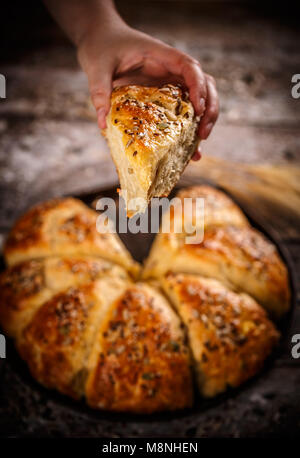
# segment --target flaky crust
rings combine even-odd
[[[183,274],[168,274],[162,280],[163,287],[186,326],[188,331],[190,347],[192,351],[196,370],[199,389],[202,395],[206,397],[212,397],[226,390],[227,386],[236,387],[257,373],[261,368],[265,359],[269,354],[279,338],[279,334],[272,323],[268,319],[264,310],[251,298],[245,294],[239,295],[227,289],[220,283],[214,280]]]
[[[32,374],[40,383],[49,388],[54,388],[65,394],[79,399],[84,393],[84,386],[87,375],[87,360],[95,340],[96,333],[99,327],[99,322],[104,318],[111,303],[124,290],[128,283],[124,280],[106,278],[83,286],[70,288],[65,291],[54,296],[40,307],[16,341],[17,347],[22,357],[27,363]]]
[[[171,234],[160,234],[159,244],[152,248],[156,250],[151,253],[151,259],[147,262],[144,277],[149,278],[158,278],[168,271],[197,274],[217,279],[232,289],[247,293],[252,296],[276,318],[281,317],[290,307],[290,297],[288,273],[274,245],[267,240],[262,234],[250,227],[240,228],[229,226],[223,227],[212,227],[205,230],[203,241],[197,244],[184,244]]]
[[[187,216],[191,218],[194,225],[196,224],[195,212],[191,211],[184,213],[184,199],[192,199],[193,206],[195,205],[196,199],[203,199],[204,205],[204,216],[203,223],[205,228],[212,226],[223,226],[229,224],[238,227],[242,227],[249,226],[249,223],[247,219],[240,208],[226,194],[221,191],[206,185],[201,185],[197,186],[194,186],[181,189],[175,196],[181,200],[183,212],[182,210],[180,213],[182,217]],[[176,214],[176,206],[175,209],[175,214],[173,218]]]
[[[28,365],[32,374],[40,383],[49,388],[54,388],[74,398],[85,396],[91,407],[111,410],[149,413],[162,410],[172,410],[190,406],[193,398],[192,381],[189,351],[185,342],[185,337],[178,318],[164,298],[157,292],[147,285],[128,286],[123,280],[109,279],[101,279],[92,283],[65,291],[54,296],[40,307],[17,341],[18,350]]]
[[[115,234],[98,234],[96,226],[97,214],[76,199],[57,199],[36,206],[17,222],[5,244],[5,254],[9,267],[0,276],[0,325],[4,332],[15,339],[16,345],[32,374],[40,383],[75,398],[85,397],[90,407],[118,411],[144,413],[185,408],[191,405],[193,398],[191,363],[195,368],[201,394],[210,397],[224,391],[227,386],[238,386],[258,371],[278,339],[278,334],[260,306],[248,296],[231,291],[247,291],[275,316],[280,316],[289,306],[289,292],[287,272],[274,246],[253,229],[235,204],[220,192],[202,186],[188,189],[179,193],[179,198],[204,196],[207,204],[204,239],[197,244],[186,244],[184,235],[173,232],[158,235],[146,265],[144,276],[149,283],[132,283],[138,268]],[[201,276],[221,279],[222,283]]]
[[[191,103],[180,87],[172,85],[167,85],[160,87],[148,87],[132,85],[117,88],[113,90],[111,98],[111,108],[107,118],[107,127],[105,134],[109,144],[112,156],[118,171],[123,195],[127,199],[143,197],[146,201],[155,196],[167,195],[175,184],[194,151],[196,139],[196,131],[197,123],[194,117],[194,111]],[[173,150],[177,149],[177,156],[182,156],[182,161],[171,168],[175,179],[171,179],[171,170],[165,178],[160,188],[156,187],[156,180],[160,178],[159,174],[165,161],[172,160],[171,155]]]
[[[184,100],[183,91],[177,86],[167,85],[160,88],[156,87],[150,87],[136,86],[132,85],[117,88],[112,92],[111,103],[110,121],[122,134],[123,144],[126,149],[126,155],[130,160],[132,166],[140,168],[141,182],[148,190],[152,175],[154,162],[158,154],[158,149],[178,137],[184,125],[190,122],[194,115],[193,108],[191,104],[188,100]],[[134,154],[136,150],[138,154]],[[174,112],[178,114],[173,115]]]
[[[188,261],[195,268],[195,272],[216,278],[231,286],[239,291],[243,291],[251,295],[275,317],[279,317],[289,309],[290,299],[288,275],[287,270],[278,253],[275,246],[271,243],[260,233],[252,228],[238,228],[231,226],[221,228],[212,228],[206,231],[203,242],[196,245],[186,245],[182,248],[181,253],[184,262]]]
[[[235,204],[231,207],[229,198],[228,211],[236,214],[233,219],[242,224],[232,225],[227,224],[230,218],[224,209],[224,224],[221,224],[222,218],[221,213],[215,224],[212,211],[210,214],[210,224],[204,227],[203,239],[200,243],[186,244],[185,233],[159,233],[152,247],[143,272],[143,278],[159,278],[168,271],[196,274],[217,279],[230,288],[241,292],[245,292],[252,296],[276,318],[281,317],[290,307],[290,296],[288,272],[277,251],[276,247],[259,232],[247,224],[247,220],[239,219]],[[215,197],[226,205],[226,200],[218,192]]]
[[[114,410],[149,413],[162,410],[173,410],[190,406],[193,398],[193,394],[189,352],[185,342],[185,336],[180,326],[180,321],[162,295],[146,284],[138,284],[127,289],[123,296],[114,304],[102,325],[97,338],[97,344],[94,348],[90,358],[89,366],[91,370],[87,384],[87,399],[90,406]]]
[[[45,302],[49,300],[56,294],[64,291],[71,287],[76,287],[87,284],[104,277],[114,277],[130,281],[125,269],[99,258],[85,258],[71,257],[65,258],[53,257],[24,261],[9,268],[0,275],[0,325],[7,335],[17,338],[25,326],[29,323],[37,309]]]
[[[79,200],[70,198],[55,199],[36,205],[17,221],[6,241],[4,248],[4,255],[8,265],[12,265],[28,259],[52,256],[98,256],[118,264],[131,271],[133,275],[137,274],[139,268],[116,234],[101,232],[101,225],[97,224],[98,214],[86,206]]]
[[[184,188],[177,193],[170,207],[170,211],[165,212],[163,216],[161,227],[153,243],[142,274],[144,278],[154,278],[164,272],[168,271],[173,263],[173,257],[176,256],[177,252],[186,241],[186,237],[191,235],[191,230],[189,225],[198,230],[200,239],[206,229],[213,227],[221,227],[229,224],[238,227],[245,227],[249,226],[249,222],[239,207],[226,195],[221,191],[206,185],[189,187]],[[199,205],[198,214],[195,210],[197,199],[203,199],[204,211]]]

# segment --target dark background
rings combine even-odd
[[[177,47],[199,59],[205,70],[216,78],[221,102],[221,114],[214,132],[203,146],[203,155],[246,164],[264,163],[288,165],[298,169],[300,161],[300,100],[291,99],[291,75],[300,72],[299,2],[276,2],[158,1],[127,1],[117,1],[119,11],[130,24]],[[7,77],[7,100],[0,100],[0,242],[4,237],[16,217],[35,202],[57,195],[85,193],[115,185],[117,177],[106,146],[98,131],[94,111],[89,100],[86,78],[78,66],[74,49],[50,17],[41,2],[13,1],[1,2],[0,26],[0,72]],[[190,412],[145,419],[91,412],[41,388],[30,377],[10,346],[1,381],[0,404],[0,436],[108,436],[115,437],[147,435],[201,437],[298,436],[300,427],[300,362],[290,357],[291,344],[287,338],[283,351],[265,372],[239,390],[210,404],[203,403]],[[296,294],[298,302],[290,335],[300,332],[299,283],[300,251],[300,228],[291,220],[279,230],[280,239],[291,255],[298,284]],[[260,201],[252,203],[259,213]],[[193,169],[192,165],[187,168],[186,177]]]

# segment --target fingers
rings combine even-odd
[[[201,158],[201,153],[197,151],[193,154],[193,155],[191,159],[196,162],[197,160],[198,162]]]
[[[202,156],[201,151],[200,141],[198,141],[198,143],[194,153],[191,159],[194,161],[198,161],[200,160]]]
[[[99,127],[102,129],[106,127],[106,116],[108,113],[110,106],[110,98],[112,87],[111,75],[107,74],[100,79],[93,82],[90,88],[91,98],[97,113],[97,119]]]
[[[219,104],[218,95],[214,78],[209,75],[206,75],[207,91],[206,108],[203,116],[200,121],[198,131],[199,138],[204,140],[207,139],[218,117],[219,111]]]
[[[98,125],[102,129],[106,127],[106,117],[109,111],[110,107],[110,99],[112,87],[112,71],[110,68],[106,69],[100,69],[102,70],[96,71],[89,75],[89,83],[90,91],[92,102],[96,110],[97,114]]]
[[[115,59],[110,55],[99,50],[99,45],[92,34],[90,38],[82,42],[77,51],[78,59],[82,68],[85,72],[88,78],[89,89],[92,102],[97,112],[98,124],[101,129],[106,127],[106,121],[105,119],[110,107],[110,98],[112,87],[112,78],[115,66]]]
[[[206,78],[198,62],[194,59],[188,56],[170,48],[164,55],[163,63],[170,73],[177,75],[182,78],[189,91],[190,99],[194,107],[196,114],[200,116],[203,114],[205,108],[207,95],[207,87]]]
[[[189,92],[190,99],[194,107],[195,112],[198,116],[202,115],[205,109],[207,94],[207,88],[204,74],[201,69],[199,64],[194,62],[186,62],[182,68],[182,75]]]
[[[199,125],[198,134],[201,139],[207,139],[218,117],[219,111],[219,106],[218,95],[214,78],[209,75],[204,74],[198,61],[176,50],[166,47],[163,51],[163,64],[168,70],[170,72],[182,78],[189,91],[190,99],[194,107],[196,115],[202,116]]]

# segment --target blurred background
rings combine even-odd
[[[273,182],[284,182],[284,189],[280,188],[273,200],[279,199],[289,220],[289,207],[295,210],[300,203],[294,195],[287,195],[286,185],[292,181],[298,184],[300,176],[294,170],[300,159],[300,101],[291,97],[291,75],[300,72],[300,49],[299,4],[291,2],[276,7],[276,2],[171,0],[165,1],[146,1],[118,0],[118,10],[130,25],[159,38],[199,59],[204,69],[216,78],[220,96],[221,110],[220,117],[210,139],[203,143],[203,161],[187,170],[188,174],[202,175],[239,189],[240,195],[245,184],[245,174],[254,174],[253,170],[241,170],[239,164],[255,165],[264,163],[293,166],[294,174],[278,178],[278,170],[268,178]],[[2,231],[7,228],[18,213],[37,199],[47,198],[51,195],[89,191],[114,183],[117,177],[105,143],[100,134],[96,123],[94,110],[90,103],[86,79],[77,63],[74,49],[51,18],[41,1],[12,1],[2,2],[2,21],[0,34],[0,71],[7,79],[7,100],[0,100],[0,168],[2,202],[0,215]],[[282,222],[281,213],[275,224],[289,231],[291,236],[297,235]],[[269,200],[262,211],[269,218],[268,208],[270,204]],[[255,182],[248,185],[265,186],[265,182]],[[236,174],[230,161],[235,162],[238,169]],[[250,189],[254,196],[258,190]],[[250,194],[248,187],[244,194]]]
[[[300,4],[291,2],[249,1],[151,0],[118,0],[116,4],[120,13],[130,25],[161,39],[199,59],[205,71],[215,76],[219,92],[221,110],[219,120],[209,139],[203,143],[203,157],[199,163],[190,163],[181,181],[188,184],[203,181],[215,183],[232,193],[249,211],[276,230],[293,257],[296,275],[300,277],[300,99],[291,98],[292,75],[300,72]],[[7,79],[7,98],[0,101],[0,241],[4,238],[16,217],[31,205],[49,197],[66,194],[79,195],[116,185],[117,176],[106,145],[97,126],[94,110],[90,102],[86,78],[77,63],[75,50],[51,18],[41,1],[10,1],[1,1],[0,58],[0,71]],[[264,395],[262,390],[244,398],[243,407],[236,410],[234,402],[212,410],[202,423],[193,418],[186,428],[185,435],[225,435],[292,434],[299,430],[300,401],[299,396],[300,371],[296,361],[291,362],[288,348],[286,359],[279,361],[271,384]],[[2,410],[6,431],[17,431],[27,425],[25,417],[20,421],[20,409],[30,415],[31,421],[28,431],[57,431],[70,420],[58,413],[43,426],[40,401],[32,396],[14,395],[27,389],[17,377],[11,374],[13,394]],[[92,431],[96,435],[108,430],[106,426],[77,419],[77,431]],[[299,299],[294,330],[300,330]],[[179,420],[172,430],[183,431]]]

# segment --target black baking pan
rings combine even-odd
[[[275,233],[268,225],[261,222],[260,217],[253,212],[246,211],[240,205],[253,226],[265,235],[276,247],[288,269],[291,292],[291,308],[289,313],[277,324],[282,334],[280,345],[266,362],[263,370],[252,379],[237,389],[230,389],[225,393],[211,400],[205,400],[197,397],[192,408],[181,411],[147,415],[139,415],[124,413],[113,413],[105,411],[92,410],[82,402],[74,401],[56,392],[45,389],[32,378],[26,366],[17,353],[11,340],[7,338],[7,353],[9,357],[5,360],[0,360],[0,371],[1,379],[12,384],[6,396],[14,396],[15,390],[20,390],[19,384],[24,391],[20,401],[36,411],[40,411],[42,417],[47,415],[51,417],[45,428],[40,428],[40,435],[52,435],[51,430],[57,431],[54,421],[61,422],[61,417],[71,418],[69,425],[74,424],[78,426],[59,426],[63,435],[87,436],[94,435],[87,425],[97,425],[97,435],[103,434],[113,437],[148,435],[178,436],[178,422],[184,425],[193,425],[197,418],[206,418],[210,411],[239,396],[244,390],[251,389],[268,374],[270,375],[277,360],[285,350],[296,302],[296,295],[294,269],[288,252]],[[134,234],[118,234],[136,261],[143,262],[149,251],[155,234]],[[92,207],[100,197],[110,197],[118,201],[116,186],[94,192],[75,196]],[[6,431],[20,431],[20,424],[16,429],[11,425]],[[47,404],[46,414],[37,402]],[[44,418],[35,418],[35,422],[43,424]],[[17,403],[14,399],[5,399],[5,403]],[[1,258],[1,269],[5,269],[3,257]],[[20,406],[20,415],[24,423],[22,406]],[[185,426],[187,431],[193,431],[193,426],[189,427]],[[176,189],[169,196],[174,197]],[[27,428],[26,435],[31,435]],[[177,428],[171,426],[173,421]],[[16,422],[20,421],[16,417]],[[18,432],[21,437],[22,432]]]

